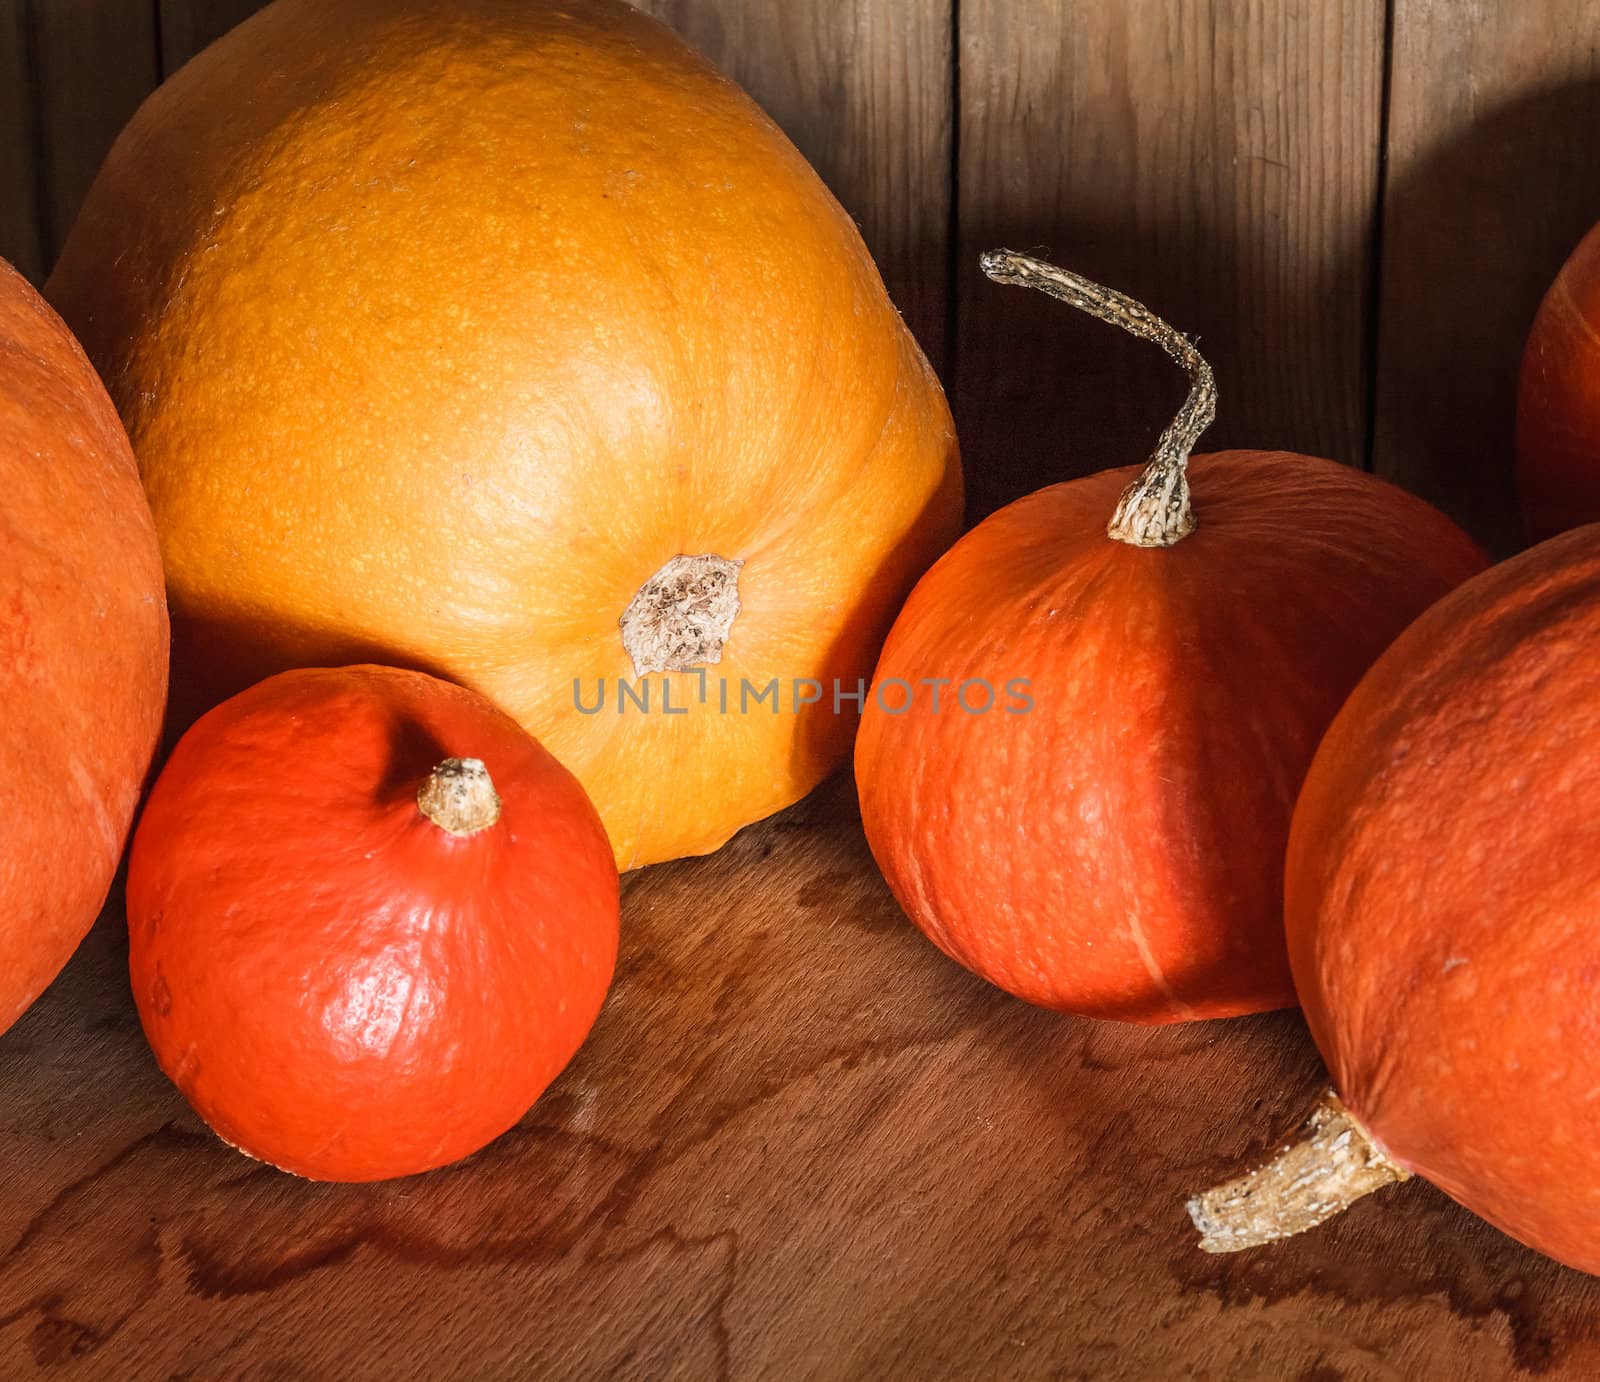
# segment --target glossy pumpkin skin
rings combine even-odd
[[[263,682],[209,712],[183,737],[157,782],[134,838],[127,888],[132,986],[146,1034],[162,1068],[219,1135],[248,1154],[298,1175],[322,1180],[367,1181],[416,1173],[469,1155],[516,1123],[572,1057],[596,1018],[615,967],[619,880],[598,815],[573,777],[516,723],[474,693],[414,672],[371,666],[292,671]],[[440,760],[481,758],[502,800],[500,820],[474,835],[452,836],[418,810],[417,789]]]
[[[1587,1272],[1600,1273],[1600,1035],[1600,814],[1600,526],[1588,526],[1544,543],[1474,579],[1430,610],[1377,662],[1336,719],[1316,756],[1295,813],[1287,859],[1286,921],[1293,972],[1309,1024],[1342,1097],[1392,1159],[1533,1248]]]
[[[1526,524],[1535,541],[1600,519],[1600,229],[1598,225],[1580,242],[1541,303],[1524,353],[1519,386],[1516,440],[1518,482]]]
[[[1372,477],[1326,461],[1280,453],[1230,451],[1190,461],[1197,530],[1168,549],[1141,549],[1107,537],[1106,523],[1136,468],[1106,472],[1041,490],[999,511],[966,536],[920,581],[889,637],[874,681],[949,678],[938,712],[926,687],[902,714],[886,713],[876,694],[864,718],[855,757],[863,820],[874,856],[909,917],[948,955],[1020,998],[1061,1012],[1147,1023],[1233,1015],[1294,1004],[1282,936],[1280,863],[1295,795],[1322,731],[1368,665],[1415,614],[1484,565],[1476,546],[1440,513]],[[961,683],[975,678],[997,688],[995,709],[970,715],[951,702]],[[1025,677],[1026,713],[1003,688]]]
[[[855,719],[822,702],[793,714],[792,679],[865,678],[903,595],[959,528],[961,478],[951,420],[938,384],[890,301],[853,224],[793,147],[749,99],[658,23],[613,0],[279,0],[182,69],[145,103],[110,155],[49,284],[49,295],[84,338],[130,428],[161,535],[175,622],[175,702],[181,717],[284,667],[375,660],[429,669],[485,693],[543,741],[586,784],[625,867],[715,848],[740,826],[796,800],[847,753]],[[653,676],[651,714],[618,709],[617,678],[634,679],[617,622],[645,581],[676,555],[740,560],[740,611],[703,703],[698,672],[671,672],[671,715]],[[717,678],[783,685],[783,713],[718,714]]]
[[[59,972],[93,922],[108,892],[158,738],[167,680],[168,628],[156,535],[125,434],[102,385],[65,326],[19,274],[0,260],[0,665],[0,1032],[9,1027]]]

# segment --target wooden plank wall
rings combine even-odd
[[[1579,238],[1600,218],[1600,7],[1591,0],[1481,0],[1469,5],[1423,0],[1395,0],[1377,366],[1374,468],[1445,506],[1502,551],[1518,538],[1509,466],[1516,371],[1527,330],[1542,294]]]
[[[1365,321],[1379,150],[1384,0],[1212,0],[1141,0],[1132,4],[1057,5],[1048,0],[965,0],[961,7],[957,394],[976,505],[982,509],[1064,475],[1141,461],[1184,394],[1185,382],[1162,353],[1053,303],[989,284],[976,270],[977,254],[996,244],[1034,248],[1131,293],[1200,341],[1219,378],[1219,420],[1204,445],[1294,448],[1354,461],[1362,458],[1366,414]]]
[[[1183,387],[1164,358],[1058,306],[988,284],[976,271],[976,253],[997,243],[1041,250],[1131,291],[1200,339],[1218,372],[1222,407],[1208,444],[1309,450],[1373,468],[1445,505],[1502,548],[1515,540],[1508,500],[1511,401],[1517,356],[1539,294],[1600,206],[1589,150],[1600,121],[1600,9],[1585,0],[1118,0],[785,0],[642,0],[744,84],[789,132],[860,222],[895,297],[951,388],[967,455],[975,515],[1047,480],[1141,459]],[[259,7],[259,0],[0,0],[0,253],[40,280],[106,147],[143,94],[198,50]]]
[[[0,0],[0,253],[33,280],[39,278],[43,269],[35,153],[34,111],[29,82],[28,29],[21,0]]]
[[[42,247],[47,262],[53,258],[69,229],[106,148],[160,78],[155,12],[149,0],[37,0],[25,7],[31,19],[30,54],[33,69]]]
[[[896,302],[937,366],[943,365],[946,338],[952,148],[953,54],[950,0],[641,0],[634,2],[673,27],[747,89],[780,124],[858,220]]]
[[[168,75],[206,46],[264,6],[264,0],[156,0],[160,42],[159,47],[163,75]]]

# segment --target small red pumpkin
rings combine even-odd
[[[1194,388],[1146,471],[1116,470],[1046,488],[996,513],[961,540],[918,584],[890,633],[865,712],[855,759],[863,820],[873,853],[903,908],[940,948],[993,983],[1031,1002],[1070,1013],[1153,1023],[1270,1009],[1294,1003],[1281,923],[1281,859],[1295,794],[1323,729],[1369,664],[1416,614],[1484,564],[1477,546],[1435,509],[1367,474],[1327,461],[1281,453],[1235,451],[1195,459],[1192,479],[1203,500],[1190,512],[1187,453],[1214,413],[1212,373],[1190,343],[1135,302],[1063,270],[1007,251],[984,256],[984,270],[997,281],[1032,286],[1161,345],[1189,370]]]
[[[1308,1022],[1339,1094],[1320,1109],[1310,1138],[1261,1170],[1197,1199],[1191,1210],[1214,1252],[1250,1246],[1308,1228],[1380,1184],[1418,1174],[1517,1239],[1573,1267],[1600,1274],[1600,1000],[1600,578],[1600,524],[1550,540],[1463,585],[1417,621],[1371,669],[1335,720],[1317,753],[1295,811],[1287,858],[1285,915],[1293,972]]]
[[[1576,526],[1600,521],[1600,228],[1590,230],[1563,267],[1540,305],[1524,354],[1520,376],[1516,425],[1517,476],[1524,516],[1531,536],[1537,541]]]
[[[135,835],[127,887],[132,985],[144,1028],[161,1067],[220,1136],[252,1156],[310,1179],[366,1181],[415,1173],[465,1157],[514,1125],[567,1063],[591,1028],[611,979],[618,943],[618,876],[598,814],[573,776],[511,719],[472,691],[415,672],[366,666],[285,672],[241,693],[204,716],[181,740],[155,787]]]
[[[54,978],[94,922],[110,888],[160,732],[168,672],[168,622],[156,533],[128,441],[105,389],[68,329],[23,278],[0,259],[0,631],[0,1031],[6,1030]]]

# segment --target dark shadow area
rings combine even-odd
[[[1513,482],[1513,432],[1517,378],[1522,351],[1539,302],[1571,250],[1600,216],[1600,180],[1595,177],[1594,143],[1600,132],[1600,80],[1586,80],[1526,94],[1445,138],[1392,181],[1386,201],[1378,339],[1374,468],[1442,507],[1500,555],[1522,543]]]
[[[1356,252],[1321,263],[1283,250],[1284,226],[1272,217],[1244,219],[1230,206],[1195,207],[1142,221],[1131,200],[1125,222],[999,206],[976,213],[961,239],[956,270],[959,311],[953,401],[967,469],[970,519],[975,520],[1041,485],[1144,461],[1187,392],[1181,370],[1158,349],[1028,290],[991,284],[977,268],[981,251],[1004,246],[1051,260],[1129,294],[1195,340],[1217,373],[1218,419],[1200,441],[1201,452],[1239,447],[1294,450],[1359,464],[1365,430],[1365,371],[1361,345],[1368,293],[1368,241],[1363,234]]]
[[[1569,1353],[1585,1349],[1596,1336],[1596,1283],[1513,1241],[1419,1178],[1369,1197],[1316,1229],[1263,1249],[1215,1256],[1201,1251],[1184,1206],[1188,1197],[1263,1161],[1295,1135],[1326,1083],[1326,1073],[1297,1011],[1152,1028],[1074,1019],[1026,1009],[1019,1002],[1007,1022],[999,1012],[984,1036],[1038,1091],[1041,1106],[1062,1110],[1061,1219],[1069,1224],[1077,1214],[1116,1214],[1122,1236],[1188,1298],[1213,1296],[1224,1315],[1290,1302],[1321,1318],[1328,1341],[1358,1337],[1360,1311],[1379,1310],[1392,1322],[1414,1307],[1422,1318],[1441,1301],[1466,1326],[1504,1318],[1505,1370],[1540,1374],[1558,1371]],[[1096,1264],[1107,1279],[1129,1270],[1129,1254],[1106,1253]]]
[[[912,524],[891,547],[873,573],[870,587],[851,611],[814,674],[824,687],[820,701],[804,709],[790,758],[799,776],[826,775],[849,760],[863,707],[857,701],[843,699],[856,693],[858,680],[870,686],[879,652],[894,622],[917,580],[945,551],[944,539],[935,537],[952,514],[959,515],[959,473],[951,466]]]
[[[377,664],[423,672],[446,681],[457,680],[437,665],[390,644],[325,626],[300,625],[242,609],[225,616],[197,617],[173,613],[172,663],[162,760],[185,731],[207,710],[262,680],[293,667],[337,667],[361,664]]]
[[[374,799],[385,802],[416,798],[419,786],[442,760],[450,756],[448,749],[430,727],[408,712],[397,711],[390,732],[391,755],[383,776],[374,793]]]

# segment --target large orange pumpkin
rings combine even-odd
[[[159,733],[167,678],[167,619],[155,533],[126,437],[101,383],[68,330],[19,274],[0,260],[0,691],[0,1032],[9,1027],[58,972],[91,925],[108,892]]]
[[[474,693],[416,672],[373,666],[292,671],[268,680],[209,712],[183,737],[154,788],[134,838],[127,889],[132,985],[144,1028],[161,1067],[220,1136],[255,1157],[310,1178],[359,1182],[414,1173],[469,1155],[514,1124],[570,1059],[593,1023],[611,979],[618,941],[618,876],[596,812],[573,777],[507,716]]]
[[[660,24],[613,0],[279,0],[188,65],[146,102],[109,156],[47,288],[103,373],[132,435],[160,532],[174,616],[175,700],[181,718],[280,668],[373,659],[440,672],[490,695],[570,765],[596,801],[624,867],[714,848],[740,826],[797,799],[847,752],[855,716],[830,683],[854,693],[906,591],[959,524],[959,469],[951,422],[939,386],[892,305],[854,226],[792,146],[754,104]]]
[[[1600,520],[1600,229],[1599,225],[1586,236],[1563,267],[1540,305],[1523,357],[1517,409],[1517,473],[1525,518],[1532,537],[1539,540],[1570,528]]]
[[[1195,1203],[1213,1251],[1249,1246],[1309,1227],[1380,1184],[1416,1173],[1529,1246],[1582,1270],[1600,1274],[1600,1000],[1600,813],[1600,528],[1597,524],[1551,540],[1471,580],[1420,618],[1371,669],[1337,717],[1317,753],[1294,814],[1286,870],[1286,923],[1295,983],[1339,1097],[1321,1109],[1311,1138],[1268,1167]]]
[[[1077,1014],[1152,1023],[1245,1013],[1294,1003],[1281,924],[1281,858],[1295,795],[1320,735],[1359,676],[1414,615],[1484,564],[1477,547],[1438,511],[1369,475],[1325,460],[1274,452],[1228,452],[1187,460],[1215,405],[1210,370],[1190,343],[1137,304],[1073,274],[1006,251],[984,257],[991,278],[1034,286],[1165,346],[1191,373],[1195,387],[1147,470],[1118,469],[1044,489],[1001,510],[964,537],[919,583],[893,628],[878,666],[855,755],[863,821],[873,853],[903,908],[939,947],[983,977],[1030,1002]]]

